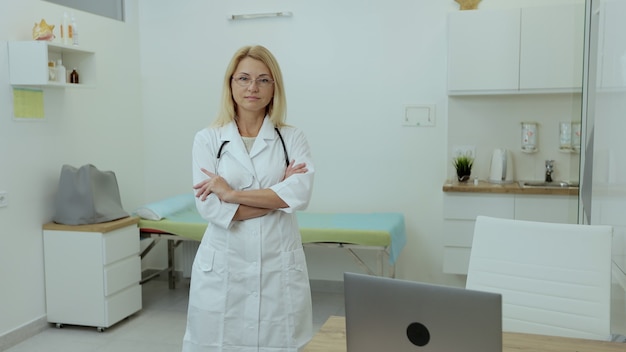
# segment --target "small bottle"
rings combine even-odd
[[[79,83],[79,76],[76,70],[76,68],[74,68],[70,74],[70,83],[77,84]]]
[[[56,70],[56,76],[57,82],[66,83],[67,81],[66,68],[62,65],[62,61],[60,58],[58,61],[57,59]]]
[[[78,45],[78,33],[76,21],[73,12],[71,16],[71,20],[70,29],[71,29],[70,34],[71,41],[73,45]]]
[[[66,45],[70,43],[68,38],[69,34],[68,30],[70,29],[68,27],[69,21],[67,13],[68,12],[64,12],[62,19],[60,31],[61,35],[61,43]]]
[[[49,61],[48,63],[49,77],[49,81],[56,81],[56,71],[55,62],[53,61]]]

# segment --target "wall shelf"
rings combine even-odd
[[[43,41],[16,41],[8,43],[10,80],[10,84],[14,86],[28,86],[62,88],[95,87],[96,83],[95,52],[78,46],[64,45]],[[51,81],[49,79],[48,61],[56,61],[61,59],[64,67],[65,65],[68,75],[75,67],[80,74],[80,84],[74,84]]]

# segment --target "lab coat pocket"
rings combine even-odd
[[[310,292],[307,269],[306,265],[306,261],[303,249],[300,248],[293,251],[285,252],[283,254],[283,258],[284,278],[283,287],[287,287],[290,295],[289,299],[295,304],[295,307],[302,307],[303,301],[301,301],[303,297],[309,296]]]
[[[306,263],[304,259],[304,251],[300,248],[293,251],[285,252],[283,256],[283,264],[287,270],[301,272],[306,268]]]
[[[223,310],[226,288],[227,290],[227,278],[225,273],[224,254],[201,245],[196,255],[193,266],[189,302],[190,307],[204,311],[219,312]]]
[[[243,190],[251,187],[254,181],[254,176],[244,167],[237,161],[231,158],[227,159],[229,160],[224,160],[219,166],[218,170],[218,174],[224,178],[233,189],[239,190]]]
[[[244,174],[238,175],[232,183],[231,182],[230,180],[228,181],[230,186],[234,189],[243,190],[250,188],[252,186],[254,179],[252,175],[248,173]]]
[[[213,266],[215,257],[215,251],[213,250],[208,250],[206,255],[200,256],[197,259],[197,265],[199,270],[203,272],[209,272],[213,270]]]
[[[303,249],[301,248],[283,253],[284,277],[283,288],[282,292],[285,305],[289,311],[287,320],[291,323],[290,338],[296,345],[302,345],[309,340],[312,329],[312,306],[310,289],[305,257]]]

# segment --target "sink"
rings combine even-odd
[[[579,182],[553,181],[554,182],[536,181],[518,181],[521,188],[527,187],[531,187],[552,188],[560,188],[579,187]]]

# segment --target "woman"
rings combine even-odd
[[[263,46],[243,47],[236,52],[227,69],[224,81],[221,110],[213,126],[197,132],[193,146],[193,173],[197,210],[209,223],[197,253],[192,270],[187,326],[183,346],[185,352],[210,351],[299,351],[312,335],[311,297],[306,264],[295,211],[306,208],[311,196],[314,171],[307,140],[301,131],[284,123],[286,104],[281,71],[273,55]]]

